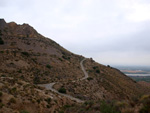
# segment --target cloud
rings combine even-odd
[[[15,21],[20,24],[24,23],[28,23],[32,25],[39,32],[45,36],[51,38],[57,42],[61,45],[73,52],[84,55],[88,57],[94,57],[97,61],[107,63],[118,63],[122,64],[124,63],[129,64],[133,63],[134,64],[147,64],[147,59],[150,58],[150,53],[148,52],[150,48],[149,44],[150,18],[149,12],[150,12],[150,0],[42,0],[12,0],[0,0],[0,12],[1,16],[5,18],[7,22],[11,21]]]

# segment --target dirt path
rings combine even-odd
[[[77,102],[81,103],[85,102],[84,101],[74,97],[70,95],[64,94],[59,92],[55,89],[52,87],[57,83],[50,83],[48,84],[41,84],[38,86],[44,87],[48,90],[50,90],[58,94],[66,97]],[[85,69],[83,65],[83,62],[87,59],[83,59],[80,63],[81,68],[84,74],[84,77],[79,80],[84,80],[88,78],[88,74]]]

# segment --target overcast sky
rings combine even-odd
[[[83,55],[86,57],[91,57],[98,62],[107,65],[150,65],[150,0],[0,0],[0,18],[4,18],[7,22],[14,21],[20,24],[24,23],[28,23],[36,29],[41,34],[52,39],[67,49],[77,54]]]

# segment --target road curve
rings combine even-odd
[[[79,103],[82,103],[85,102],[81,100],[72,96],[65,94],[59,92],[55,89],[52,87],[56,84],[54,83],[51,83],[47,84],[41,84],[38,86],[44,87],[48,90],[50,90],[62,96],[64,96],[71,99],[72,100],[73,100]]]
[[[84,101],[74,97],[70,95],[64,94],[59,92],[55,89],[52,87],[57,83],[51,83],[47,84],[39,84],[38,86],[44,87],[48,90],[52,90],[51,91],[56,93],[62,96],[64,96],[79,103],[83,103]],[[81,68],[84,74],[84,77],[79,80],[84,80],[88,78],[88,74],[85,69],[83,65],[83,62],[87,59],[84,58],[80,63]]]

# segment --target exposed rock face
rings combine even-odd
[[[7,24],[4,19],[0,19],[0,29],[4,29],[7,25]]]
[[[21,36],[33,38],[38,37],[43,37],[41,35],[37,33],[37,32],[34,28],[29,25],[24,23],[23,25],[18,25],[14,22],[11,22],[7,24],[4,19],[0,19],[0,29],[2,30],[6,30],[7,32],[7,34],[17,36]]]

